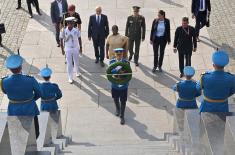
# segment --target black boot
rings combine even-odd
[[[121,120],[120,124],[122,125],[126,124],[125,123],[124,115],[126,106],[126,102],[121,102],[121,115],[120,116]]]
[[[121,119],[120,124],[123,125],[125,124],[125,120],[124,117],[121,117]]]
[[[118,116],[120,116],[120,104],[118,99],[114,99],[114,102],[116,107],[116,111],[115,115]]]

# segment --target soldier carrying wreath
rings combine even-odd
[[[112,90],[111,88],[112,97],[114,101],[116,108],[116,116],[119,116],[121,120],[120,124],[124,126],[125,122],[124,116],[127,98],[129,81],[131,80],[132,76],[132,71],[129,62],[125,59],[123,58],[123,54],[125,50],[122,48],[117,48],[115,49],[114,50],[115,54],[115,58],[110,60],[110,64],[107,70],[107,77],[111,84]]]

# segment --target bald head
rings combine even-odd
[[[96,14],[99,15],[102,13],[102,9],[101,6],[97,6],[96,9]]]

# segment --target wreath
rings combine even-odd
[[[132,76],[132,70],[129,64],[130,63],[120,62],[116,62],[112,64],[107,68],[106,74],[107,72],[107,78],[111,83],[119,85],[123,85],[126,84],[131,80]],[[117,66],[121,66],[122,67],[117,73],[113,74],[112,71],[112,70],[116,68]],[[119,74],[121,75],[118,75]]]

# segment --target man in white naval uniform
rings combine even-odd
[[[73,84],[73,69],[75,69],[76,76],[79,77],[81,76],[79,69],[79,52],[83,53],[82,52],[82,46],[81,35],[80,31],[76,28],[74,28],[74,24],[76,19],[73,17],[69,17],[65,19],[67,23],[67,27],[62,31],[61,30],[60,36],[62,53],[63,55],[66,54],[67,70],[69,79],[69,83]]]

